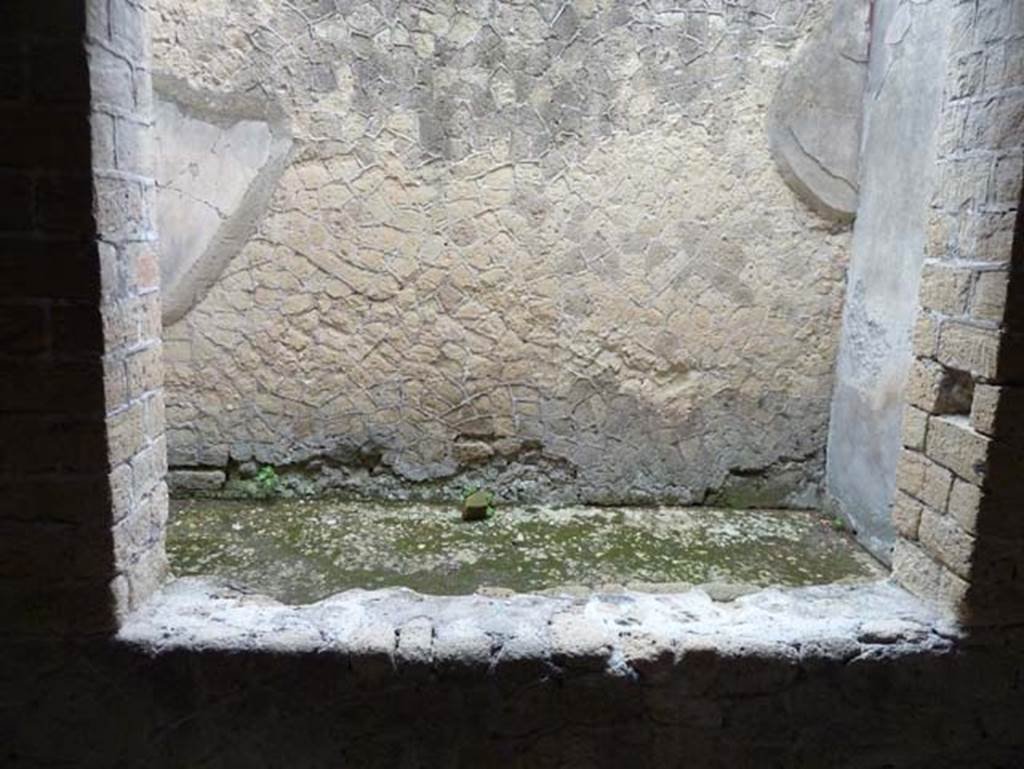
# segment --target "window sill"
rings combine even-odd
[[[353,670],[366,664],[384,671],[426,667],[437,674],[461,669],[500,672],[512,663],[533,664],[541,677],[575,668],[643,681],[670,673],[682,660],[699,658],[701,652],[728,658],[747,657],[778,663],[795,671],[810,659],[850,661],[857,658],[950,651],[960,633],[956,624],[889,581],[847,586],[835,585],[784,590],[769,589],[720,604],[699,589],[664,596],[642,593],[596,594],[586,599],[525,595],[500,598],[481,596],[426,596],[402,589],[348,591],[311,605],[289,606],[212,579],[188,578],[172,582],[123,625],[117,640],[153,653],[192,649],[345,656]]]

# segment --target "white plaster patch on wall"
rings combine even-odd
[[[241,101],[236,95],[222,103],[216,96],[193,91],[169,78],[159,79],[155,102],[158,205],[157,215],[160,238],[161,284],[164,296],[164,321],[169,324],[178,320],[198,302],[252,234],[284,166],[283,160],[292,144],[269,110],[269,105],[253,101],[233,113],[231,103]]]
[[[158,148],[159,222],[162,249],[161,272],[162,285],[171,287],[197,261],[210,245],[222,223],[241,202],[246,190],[270,156],[271,131],[265,123],[244,120],[224,128],[185,114],[175,102],[157,100]]]
[[[859,159],[865,82],[867,76],[870,0],[835,0],[830,21],[819,27],[790,67],[773,99],[769,115],[768,131],[772,149],[782,175],[791,186],[810,206],[823,215],[841,222],[851,222],[857,208]]]

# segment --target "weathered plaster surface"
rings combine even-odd
[[[843,222],[849,222],[856,213],[864,94],[868,60],[870,0],[834,0],[830,23],[820,25],[788,70],[773,100],[769,116],[769,138],[774,156],[787,183],[810,205],[822,214]]]
[[[202,92],[258,95],[280,104],[296,149],[255,232],[193,312],[166,329],[169,447],[173,467],[222,468],[254,459],[327,480],[329,485],[402,496],[410,482],[497,485],[521,499],[813,505],[820,479],[847,239],[809,210],[785,184],[770,156],[764,125],[769,101],[800,42],[828,16],[819,0],[774,0],[760,4],[603,2],[298,3],[161,0],[154,3],[154,66]]]
[[[911,359],[911,334],[918,307],[917,298],[924,253],[928,206],[932,189],[936,131],[941,101],[949,10],[945,0],[917,3],[906,0],[883,0],[875,4],[864,135],[860,205],[855,226],[830,431],[827,480],[830,495],[858,530],[865,545],[879,557],[888,560],[894,533],[888,510],[894,493],[906,378]]]
[[[179,321],[206,293],[256,230],[256,226],[285,167],[292,142],[283,129],[281,113],[268,103],[252,97],[195,92],[166,75],[155,82],[155,110],[158,202],[157,217],[160,236],[161,295],[164,325]]]

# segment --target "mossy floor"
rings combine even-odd
[[[289,603],[311,602],[348,588],[402,586],[433,594],[468,594],[483,588],[502,588],[521,592],[625,586],[646,590],[677,589],[696,584],[793,586],[878,578],[885,572],[845,534],[814,513],[790,511],[743,511],[697,508],[502,507],[485,522],[463,523],[454,507],[414,504],[289,500],[266,503],[190,500],[173,502],[167,547],[175,574],[224,576]]]

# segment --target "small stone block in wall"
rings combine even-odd
[[[983,132],[980,137],[983,145],[991,149],[1014,149],[1020,141],[1020,125],[1024,123],[1024,96],[1018,88],[993,97],[986,106],[987,110],[986,120],[983,125]]]
[[[926,236],[927,240],[926,249],[928,257],[935,259],[947,258],[951,251],[954,233],[954,219],[945,212],[939,209],[933,209],[929,213],[926,229]]]
[[[152,147],[151,126],[134,120],[127,120],[118,118],[116,122],[117,142],[116,164],[117,169],[126,173],[148,176],[153,176],[152,158],[156,155]]]
[[[208,492],[220,490],[226,481],[225,472],[218,470],[175,470],[168,473],[168,482],[172,494],[183,494]]]
[[[137,401],[143,405],[143,431],[147,441],[155,441],[163,436],[166,422],[164,399],[161,391],[149,393]]]
[[[969,375],[964,372],[952,370],[933,361],[917,358],[912,364],[908,377],[905,397],[908,403],[932,414],[963,413],[969,412],[973,383]]]
[[[992,264],[1006,264],[1012,249],[1015,229],[1015,212],[967,212],[961,215],[959,223],[959,256],[963,259],[988,262]],[[984,109],[979,111],[984,120]]]
[[[951,493],[949,512],[968,533],[981,537],[987,542],[989,538],[1024,540],[1024,479],[1017,478],[1013,484],[996,489],[984,489],[958,479]]]
[[[131,252],[128,260],[130,271],[127,281],[130,289],[137,292],[147,292],[154,291],[159,288],[159,258],[155,249],[149,244],[131,244],[126,246],[126,250]]]
[[[92,71],[92,95],[94,107],[105,112],[113,113],[132,114],[135,110],[133,71],[131,63],[115,52],[100,46],[94,46],[91,52],[90,66]]]
[[[922,503],[911,496],[898,490],[892,508],[892,518],[894,526],[899,534],[911,540],[916,540],[918,536],[918,529],[923,509]]]
[[[986,469],[989,456],[990,440],[972,429],[967,418],[954,416],[940,416],[930,418],[926,448],[927,456],[944,467],[948,468],[962,478],[979,485],[985,481]]]
[[[116,523],[131,513],[134,508],[134,481],[131,466],[127,463],[119,465],[111,470],[109,478],[111,497],[111,523]]]
[[[922,512],[918,532],[920,543],[932,557],[938,560],[963,579],[970,579],[972,558],[975,550],[975,540],[958,523],[954,517],[939,514],[932,510],[925,508]]]
[[[1024,446],[1024,387],[983,385],[979,385],[976,389],[971,415],[971,424],[974,429],[986,435],[996,437],[1001,441],[1019,447]]]
[[[924,455],[905,448],[901,453],[897,468],[896,484],[897,488],[933,508],[945,511],[953,478],[950,471],[934,462]]]
[[[126,614],[139,608],[149,596],[158,590],[166,582],[170,569],[163,541],[161,540],[137,557],[131,569],[131,579],[126,582],[128,591],[127,602],[122,595],[116,604],[119,608],[122,621]]]
[[[996,163],[991,179],[990,199],[997,205],[1015,206],[1019,200],[1022,179],[1024,179],[1024,156],[1016,152],[1012,152],[1000,158]],[[1017,50],[1002,52],[1011,57],[1014,62],[1020,62],[1021,56]],[[1017,63],[1018,70],[1013,76],[1017,82],[1024,82],[1021,76],[1021,65]],[[1001,60],[998,64],[1007,64]]]
[[[965,102],[947,103],[938,127],[938,148],[940,157],[945,157],[956,152],[962,143],[969,113],[969,104]],[[952,233],[955,229],[955,217],[940,209],[932,212],[933,219],[937,220],[934,229],[930,221],[927,232],[927,255],[934,258],[942,258],[951,253]],[[948,233],[945,242],[940,239],[944,232]]]
[[[966,600],[969,587],[969,583],[931,557],[917,544],[904,539],[897,539],[893,551],[893,575],[900,584],[919,597],[948,607],[962,616],[966,609]]]
[[[143,403],[136,402],[108,418],[108,424],[107,433],[109,458],[112,465],[118,465],[128,461],[146,445],[146,439],[143,429]]]
[[[103,320],[107,354],[112,354],[124,348],[134,348],[158,340],[161,333],[160,305],[158,295],[154,293],[146,295],[127,297],[114,301],[106,302],[103,309]]]
[[[970,270],[952,267],[944,263],[930,262],[923,269],[919,297],[920,307],[951,315],[962,315],[966,312],[970,293],[972,275]]]
[[[127,380],[130,396],[135,399],[147,392],[155,390],[161,386],[163,381],[163,363],[162,350],[159,343],[155,343],[148,347],[132,352],[126,359],[126,366]]]
[[[947,75],[947,81],[950,85],[950,95],[957,98],[972,96],[980,90],[983,80],[985,59],[980,51],[971,51],[952,58]]]
[[[942,325],[937,352],[938,361],[945,365],[955,369],[968,371],[978,376],[988,379],[996,379],[998,372],[1000,333],[995,329],[978,327],[952,321]]]
[[[902,443],[904,447],[920,451],[924,451],[929,416],[927,412],[913,406],[906,406],[902,424]]]
[[[987,190],[987,171],[989,162],[987,157],[955,157],[946,159],[938,164],[941,171],[941,181],[934,189],[934,201],[947,210],[957,210],[972,209],[985,202]]]
[[[935,362],[927,359],[919,358],[914,360],[908,373],[905,395],[906,402],[910,403],[918,408],[931,413],[935,412],[935,404],[939,396],[943,367]]]
[[[109,114],[97,112],[91,115],[90,120],[93,139],[93,162],[96,167],[107,168],[113,168],[116,161],[116,155],[115,118]]]
[[[914,355],[926,358],[933,358],[937,355],[940,326],[938,319],[932,314],[928,312],[920,312],[914,327],[912,339],[912,347]]]
[[[111,4],[110,13],[110,36],[112,44],[115,49],[123,52],[128,58],[138,62],[146,61],[149,55],[149,36],[145,21],[147,9],[144,4],[133,4],[122,2]]]
[[[148,199],[149,189],[148,185],[141,182],[127,181],[119,178],[101,177],[97,175],[95,179],[95,189],[96,197],[95,210],[96,224],[111,241],[147,241],[151,239],[151,227],[148,214],[150,207]]]
[[[977,486],[961,479],[957,478],[954,482],[949,501],[948,510],[966,532],[973,533],[977,532],[977,521],[982,500],[982,490]]]
[[[142,559],[146,553],[164,541],[164,529],[166,522],[168,505],[166,484],[160,483],[146,499],[137,501],[136,509],[112,528],[114,559],[119,571],[129,570],[133,564]]]
[[[1004,271],[986,271],[978,274],[970,306],[970,316],[975,319],[999,323],[1003,321],[1007,306],[1007,293],[1009,282],[1009,273]]]
[[[971,413],[971,426],[979,432],[989,436],[993,435],[995,430],[997,410],[1001,399],[1000,394],[1004,388],[990,385],[978,385],[975,390]]]
[[[134,499],[139,500],[148,495],[158,483],[162,482],[167,473],[166,450],[166,440],[161,438],[147,447],[132,459],[130,465],[132,473],[132,491]]]

